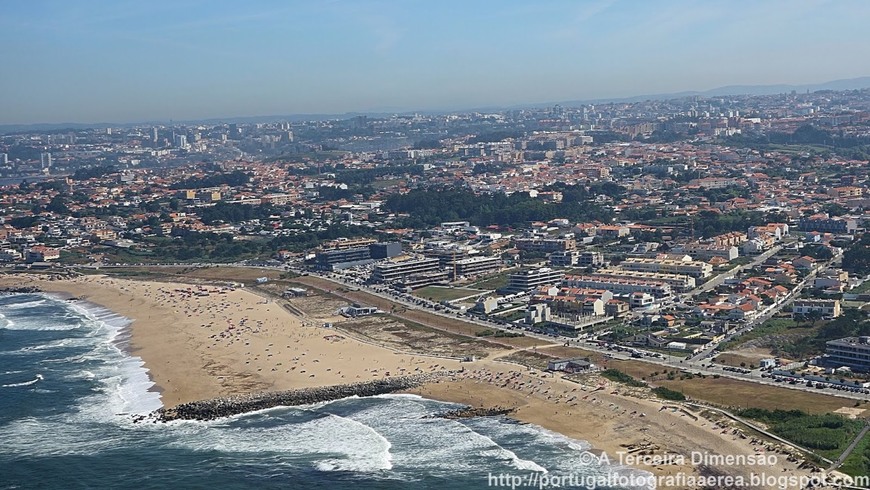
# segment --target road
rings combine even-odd
[[[779,312],[787,305],[799,297],[801,292],[805,288],[807,284],[811,284],[818,272],[830,266],[830,264],[838,259],[841,255],[837,255],[828,261],[817,265],[810,273],[794,286],[788,294],[763,310],[743,327],[735,332],[728,335],[720,341],[709,346],[697,354],[690,358],[691,361],[699,361],[710,356],[715,349],[724,342],[727,342],[748,332],[767,321]]]
[[[549,335],[523,330],[526,336],[553,343],[578,347],[588,351],[597,352],[618,360],[637,361],[707,376],[715,376],[781,388],[820,394],[853,400],[870,400],[870,394],[849,392],[827,388],[808,387],[803,383],[791,385],[785,382],[776,382],[773,378],[762,377],[763,372],[757,369],[744,373],[728,370],[728,366],[717,365],[701,360],[688,360],[682,357],[664,355],[636,348],[627,349],[623,347],[621,352],[603,347],[594,342],[567,337]],[[401,293],[393,291],[386,287],[372,287],[345,281],[319,274],[312,275],[333,283],[338,287],[354,288],[408,308],[422,309],[432,314],[448,318],[454,321],[460,321],[491,329],[498,329],[510,332],[516,332],[516,328],[512,328],[493,322],[474,318],[454,312],[435,311],[425,304],[437,304],[416,298],[410,301],[402,297]],[[631,351],[641,353],[642,357],[638,358],[631,355]],[[439,326],[430,324],[434,329]],[[807,279],[811,280],[808,274]]]
[[[719,286],[732,277],[749,268],[752,268],[762,263],[781,250],[783,245],[778,245],[759,255],[750,263],[735,267],[712,278],[688,293],[689,296],[695,296],[711,290]]]

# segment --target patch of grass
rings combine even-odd
[[[455,288],[436,286],[428,286],[414,291],[413,295],[421,298],[425,298],[435,302],[448,301],[452,301],[461,298],[471,296],[475,294],[482,294],[484,291],[474,289],[460,288]]]
[[[751,369],[760,364],[759,359],[738,354],[730,353],[725,353],[717,356],[714,360],[716,364],[737,367],[749,368]]]
[[[852,476],[865,475],[870,474],[870,433],[865,435],[846,459],[838,470]]]
[[[657,387],[652,390],[654,394],[663,399],[667,400],[678,401],[682,401],[686,400],[685,395],[681,392],[667,388],[662,386],[663,387]]]
[[[813,327],[808,323],[802,322],[798,322],[789,318],[772,318],[761,325],[735,339],[721,345],[720,350],[725,351],[733,349],[745,343],[759,338],[788,333],[807,335],[813,332]]]
[[[613,381],[628,385],[634,387],[647,387],[646,383],[639,381],[633,377],[623,372],[616,369],[606,369],[600,373],[602,377],[604,377]]]
[[[777,410],[747,409],[738,411],[736,415],[761,421],[767,425],[770,431],[795,443],[816,451],[820,454],[831,459],[836,459],[846,448],[863,426],[862,421],[852,420],[837,414],[808,414],[799,410]]]
[[[507,287],[509,271],[505,271],[492,276],[487,277],[470,284],[470,286],[478,289],[491,290],[495,290]]]

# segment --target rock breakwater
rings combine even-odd
[[[451,374],[449,371],[408,376],[393,377],[365,382],[349,384],[307,388],[277,392],[269,392],[223,397],[180,404],[172,408],[161,408],[147,415],[138,415],[133,418],[134,422],[167,422],[175,420],[194,420],[205,421],[282,406],[297,406],[337,400],[353,396],[365,397],[391,393],[409,389]]]
[[[42,291],[39,287],[31,286],[23,286],[19,287],[10,287],[0,288],[0,293],[5,294],[19,294],[24,293],[28,294],[41,293]]]
[[[438,414],[432,416],[432,418],[457,419],[480,417],[502,416],[507,415],[513,412],[514,408],[497,407],[466,407]]]

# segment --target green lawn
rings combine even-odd
[[[489,290],[494,290],[506,287],[508,283],[508,276],[511,271],[506,271],[482,279],[470,284],[469,286],[480,289]]]
[[[438,286],[428,286],[414,291],[413,295],[421,298],[425,298],[434,301],[449,301],[477,294],[481,294],[485,292],[477,289],[459,288],[454,288]]]

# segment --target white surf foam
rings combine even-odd
[[[7,388],[18,387],[29,386],[35,384],[44,379],[44,378],[41,374],[37,374],[35,379],[25,382],[16,383],[0,385],[0,387]]]
[[[107,414],[134,413],[148,413],[163,406],[159,393],[149,390],[155,385],[148,375],[148,371],[140,357],[130,355],[117,346],[116,342],[125,332],[131,321],[127,318],[99,306],[84,302],[71,303],[65,302],[66,307],[87,320],[91,329],[90,335],[98,340],[90,356],[84,356],[82,360],[87,361],[91,357],[95,357],[105,362],[93,374],[107,387],[108,399],[103,401]]]
[[[14,303],[6,305],[5,304],[5,308],[12,309],[17,309],[30,308],[43,305],[47,302],[44,298],[39,300],[30,301],[19,303]]]
[[[212,423],[168,424],[157,429],[171,429],[166,435],[174,439],[170,444],[198,451],[218,451],[230,453],[276,453],[290,457],[303,457],[311,460],[312,466],[323,471],[377,472],[392,469],[391,443],[372,428],[358,421],[331,414],[326,414],[322,417],[299,423],[277,423],[268,427],[238,426],[238,420],[233,426],[219,425]]]

